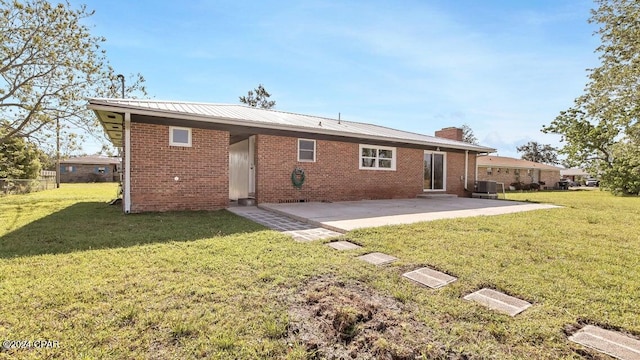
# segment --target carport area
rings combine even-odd
[[[276,204],[260,204],[258,207],[271,211],[317,226],[340,232],[346,232],[355,229],[391,225],[408,224],[418,222],[455,218],[498,215],[536,210],[558,208],[556,205],[497,200],[445,197],[440,198],[348,201],[344,202],[324,203],[319,202]]]

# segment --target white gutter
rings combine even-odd
[[[465,150],[465,165],[464,184],[464,189],[467,190],[468,190],[468,166],[469,154],[469,150]]]
[[[130,213],[131,209],[131,180],[131,136],[130,132],[131,122],[131,114],[128,112],[126,112],[124,118],[124,137],[125,167],[124,190],[123,198],[124,208],[124,213],[126,214]]]

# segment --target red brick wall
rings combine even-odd
[[[500,182],[504,183],[506,189],[508,189],[509,185],[514,182],[520,181],[524,183],[531,183],[530,178],[527,174],[527,169],[520,169],[520,176],[516,175],[516,169],[512,168],[498,167],[492,167],[492,175],[487,175],[487,166],[480,166],[478,169],[478,181],[493,181]],[[502,191],[501,187],[499,190]]]
[[[294,200],[321,201],[337,201],[371,199],[412,198],[423,192],[423,149],[396,148],[396,171],[372,170],[359,170],[359,144],[320,140],[316,141],[316,162],[297,162],[297,138],[258,135],[256,139],[256,196],[258,203]],[[464,153],[448,153],[447,158],[447,192],[464,196]],[[304,169],[306,177],[301,189],[294,188],[291,181],[291,172],[297,167]],[[469,185],[472,189],[475,173],[475,155],[469,155]]]
[[[553,189],[561,178],[559,170],[555,171],[545,170],[541,170],[540,175],[540,181],[545,182],[545,185],[540,187],[543,189]]]
[[[192,128],[192,147],[183,147],[169,146],[169,126],[138,123],[131,123],[131,212],[186,210],[216,210],[228,206],[229,191],[228,186],[228,160],[229,132],[201,129]],[[174,177],[180,178],[175,182]]]
[[[444,128],[435,132],[435,136],[437,137],[449,139],[453,140],[462,141],[463,137],[463,131],[461,128],[451,127],[447,127],[449,128]]]
[[[446,193],[453,194],[463,197],[464,196],[470,196],[470,194],[473,190],[475,181],[475,162],[476,156],[474,153],[470,153],[468,157],[468,170],[467,174],[468,178],[468,186],[469,191],[465,192],[464,187],[465,183],[464,178],[465,153],[449,152],[447,154],[447,170],[446,189]]]

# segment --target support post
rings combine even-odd
[[[131,114],[128,112],[126,112],[124,118],[124,133],[125,137],[124,146],[124,153],[125,157],[124,162],[124,177],[123,202],[125,215],[131,212],[131,188],[130,183],[131,175],[130,177],[131,169],[131,136],[130,132],[131,124]]]

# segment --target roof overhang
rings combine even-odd
[[[477,161],[476,165],[477,167],[496,168],[500,168],[523,169],[536,169],[548,171],[561,171],[562,168],[552,166],[545,164],[524,164],[502,163],[497,162],[489,164],[485,163],[481,163]]]
[[[112,111],[100,110],[93,109],[101,124],[105,132],[115,147],[123,147],[123,117],[122,113]]]
[[[88,107],[95,112],[109,138],[115,146],[122,147],[123,141],[123,114],[129,112],[132,117],[132,122],[139,122],[175,126],[182,126],[223,130],[235,133],[267,134],[287,136],[294,136],[353,142],[365,142],[401,146],[460,151],[468,151],[476,153],[489,153],[497,151],[492,148],[462,143],[454,145],[442,143],[373,135],[343,132],[330,129],[316,128],[310,128],[302,126],[266,123],[242,119],[196,114],[190,114],[157,109],[143,109],[122,104],[113,104],[95,99],[91,99]]]

